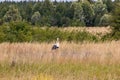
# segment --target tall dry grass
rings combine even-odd
[[[120,41],[111,41],[113,42],[95,43],[75,43],[61,42],[60,44],[60,48],[57,50],[52,51],[51,48],[53,44],[54,43],[1,43],[0,46],[0,80],[120,80]],[[13,63],[14,60],[15,66],[11,66]]]
[[[59,28],[60,30],[65,31],[71,31],[69,32],[76,31],[86,31],[94,35],[101,36],[105,35],[106,34],[111,32],[111,30],[110,26],[106,27],[102,26],[104,27],[71,27]]]
[[[120,62],[120,41],[111,41],[113,42],[96,43],[75,43],[61,42],[60,44],[60,48],[57,50],[51,50],[53,43],[1,43],[0,46],[0,62],[10,62],[15,61],[17,63],[21,62],[24,63],[29,63],[50,62],[65,63],[69,62],[78,63],[90,63],[107,64],[119,64]]]

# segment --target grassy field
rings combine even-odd
[[[102,34],[109,33],[111,31],[110,26],[106,27],[68,27],[60,28],[61,30],[70,31],[83,31],[84,30],[94,34],[95,33],[104,33]]]
[[[105,35],[106,33],[110,33],[111,31],[111,30],[110,26],[106,27],[68,27],[58,28],[62,31],[70,31],[68,32],[77,31],[75,32],[80,31],[85,31],[90,33],[94,35],[101,36]],[[55,27],[51,28],[52,29]]]
[[[120,41],[111,41],[113,42],[95,43],[76,43],[72,42],[70,43],[66,42],[62,42],[60,43],[60,47],[58,50],[52,51],[51,48],[54,42],[52,43],[1,43],[0,46],[0,80],[120,80]]]

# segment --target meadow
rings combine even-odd
[[[63,41],[65,42],[60,42],[60,48],[57,50],[51,50],[51,48],[54,43],[54,41],[50,43],[43,42],[45,43],[40,43],[34,42],[30,43],[24,42],[26,43],[9,43],[5,42],[0,44],[0,80],[119,80],[120,78],[120,41],[98,42],[97,43],[93,42],[84,42],[80,43],[70,42]]]

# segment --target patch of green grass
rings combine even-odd
[[[26,64],[19,63],[21,64],[17,64],[13,67],[7,63],[3,64],[0,64],[0,79],[3,78],[7,78],[5,79],[9,80],[9,78],[14,79],[26,80],[30,78],[31,79],[35,76],[41,75],[39,74],[46,75],[41,77],[46,77],[48,75],[53,77],[50,78],[57,80],[82,80],[80,79],[85,80],[91,79],[94,80],[92,79],[101,80],[118,80],[120,79],[119,75],[120,77],[120,65],[118,64],[105,65],[104,63],[104,65],[100,64],[86,64],[82,63],[84,64],[77,63],[73,64],[75,63],[41,63],[37,64],[39,63],[30,64],[24,63]],[[41,76],[37,77],[40,78],[40,77]]]

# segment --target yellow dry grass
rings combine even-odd
[[[65,42],[61,42],[60,44],[60,48],[57,50],[53,50],[52,52],[51,48],[53,44],[54,43],[1,43],[0,46],[0,61],[1,63],[5,61],[9,62],[14,61],[18,63],[21,62],[25,63],[29,63],[50,62],[54,62],[63,63],[67,62],[80,63],[78,62],[87,63],[94,63],[107,64],[105,63],[112,64],[116,64],[120,63],[120,41],[110,41],[112,42],[96,43],[78,43],[70,42],[72,43]]]
[[[43,74],[39,74],[39,75],[32,77],[32,79],[30,80],[53,80],[53,77],[49,75]]]
[[[107,34],[105,33],[110,33],[111,31],[111,30],[110,26],[106,27],[69,27],[59,28],[60,30],[65,31],[70,31],[70,32],[74,31],[78,32],[76,31],[86,31],[94,35],[99,35],[97,36],[101,35],[100,36]],[[53,28],[52,27],[52,29],[53,29]]]

